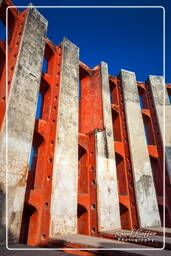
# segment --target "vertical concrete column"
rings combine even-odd
[[[29,161],[32,144],[32,140],[34,127],[38,93],[40,84],[41,73],[44,51],[45,42],[44,41],[47,29],[47,22],[35,8],[29,8],[27,11],[24,29],[21,39],[19,52],[12,81],[12,85],[8,101],[6,117],[6,123],[0,132],[0,208],[1,206],[0,213],[3,217],[0,224],[0,229],[4,233],[0,234],[2,240],[5,236],[4,228],[5,222],[5,187],[7,186],[7,217],[8,223],[9,239],[18,240],[20,232],[21,223],[24,201],[27,177],[29,166]],[[6,170],[7,171],[7,185],[6,183]],[[7,169],[6,166],[6,159],[7,161]]]
[[[62,60],[59,99],[59,105],[57,121],[57,125],[55,149],[55,156],[53,172],[52,194],[51,199],[51,214],[50,235],[51,239],[58,235],[77,233],[77,193],[78,171],[78,90],[79,68],[79,49],[67,39],[64,39],[62,43]]]
[[[118,193],[117,179],[115,158],[114,149],[114,141],[112,125],[112,119],[110,99],[109,83],[108,74],[108,68],[106,63],[101,62],[101,68],[102,90],[103,116],[104,126],[105,130],[103,131],[96,132],[95,136],[96,142],[96,166],[97,188],[97,192],[98,214],[98,231],[105,231],[114,229],[118,229],[121,227],[120,220],[119,202]]]
[[[161,226],[159,214],[153,178],[146,141],[142,116],[141,111],[136,80],[135,73],[124,70],[121,70],[121,79],[123,90],[125,106],[126,117],[128,132],[131,154],[133,172],[135,189],[136,199],[138,211],[140,227],[142,228],[147,227]]]
[[[170,175],[171,173],[171,125],[171,105],[169,101],[169,98],[165,85],[164,77],[160,76],[156,76],[150,75],[149,77],[149,81],[151,88],[154,103],[158,120],[161,133],[165,147],[166,159],[169,170]],[[164,136],[164,123],[165,125],[165,139]],[[165,118],[164,115],[164,110],[165,112]]]

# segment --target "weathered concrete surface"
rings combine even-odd
[[[44,41],[47,29],[47,21],[40,15],[38,11],[31,7],[27,12],[26,19],[20,45],[19,53],[15,67],[11,90],[8,102],[8,106],[6,118],[6,126],[1,130],[0,139],[0,192],[0,214],[2,217],[0,227],[0,238],[2,241],[5,237],[4,227],[5,223],[5,203],[6,171],[6,156],[7,158],[7,168],[8,178],[7,189],[8,193],[7,202],[7,214],[9,234],[9,239],[18,240],[20,230],[24,199],[26,182],[29,165],[29,160],[32,143],[32,137],[34,128],[36,107],[37,103],[37,97],[40,83],[41,71],[45,45]],[[6,143],[6,128],[7,130],[7,146]],[[7,155],[6,152],[6,145],[7,147]]]
[[[62,62],[60,80],[59,105],[58,109],[57,126],[54,166],[53,171],[53,178],[51,202],[51,214],[50,237],[55,237],[58,235],[77,233],[77,193],[78,171],[78,90],[79,68],[79,49],[67,39],[64,39],[62,43]]]
[[[120,221],[119,208],[118,197],[117,182],[116,171],[115,173],[116,168],[112,152],[107,138],[106,131],[100,131],[95,133],[96,151],[96,170],[97,188],[97,192],[98,226],[98,232],[106,231],[112,229],[116,229],[120,228]]]
[[[162,238],[158,242],[157,248],[153,246],[157,246],[152,243],[154,242],[148,243],[147,247],[146,245],[137,244],[137,242],[125,242],[129,239],[128,238],[122,241],[109,239],[105,239],[100,237],[96,237],[81,235],[69,235],[65,236],[62,236],[55,240],[50,241],[52,245],[52,247],[56,245],[57,246],[62,246],[60,245],[67,247],[68,243],[70,245],[75,245],[75,244],[80,248],[92,248],[94,249],[90,253],[95,253],[95,255],[103,255],[108,256],[106,255],[129,256],[147,256],[155,254],[153,255],[159,256],[161,255],[170,256],[170,246],[169,248],[164,249],[161,254],[161,248],[163,247]],[[150,236],[151,239],[155,236]],[[88,255],[86,253],[86,251],[84,255]],[[142,239],[142,236],[139,237]],[[97,250],[95,250],[96,247]],[[134,239],[137,240],[139,239]]]
[[[135,73],[124,70],[121,70],[121,78],[123,90],[127,123],[129,141],[130,145],[133,173],[135,189],[136,198],[140,227],[148,227],[159,226],[161,225],[160,220],[159,213],[154,185],[153,177],[147,148],[143,121],[141,112],[139,99],[136,80]]]
[[[160,130],[163,140],[165,147],[166,159],[169,170],[170,175],[171,173],[171,103],[170,105],[168,94],[165,85],[164,77],[160,76],[149,75],[149,82],[151,86],[151,90],[153,95],[154,104],[156,109],[157,116],[159,124]],[[164,135],[164,123],[165,125],[165,138]],[[165,117],[164,114],[164,110],[165,112]]]
[[[112,119],[110,99],[109,83],[108,74],[108,68],[106,63],[101,62],[101,68],[102,90],[103,116],[105,131],[96,132],[95,139],[96,137],[96,165],[97,187],[97,192],[98,214],[98,231],[104,231],[109,230],[115,228],[120,228],[120,218],[119,203],[118,192],[117,179],[115,159],[114,148],[114,141],[112,123]]]
[[[71,254],[68,252],[67,254],[61,250],[62,251],[56,250],[46,250],[44,247],[42,251],[42,247],[40,252],[40,249],[41,248],[28,246],[27,245],[19,243],[14,243],[8,246],[12,250],[8,250],[5,246],[3,247],[1,247],[1,256],[41,256],[39,255],[44,256],[76,256],[76,254]]]

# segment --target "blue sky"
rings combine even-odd
[[[102,60],[108,63],[109,71],[110,74],[117,75],[121,68],[136,72],[137,81],[145,81],[149,74],[156,75],[163,75],[163,11],[161,8],[157,9],[125,9],[70,9],[40,9],[40,12],[45,16],[49,23],[48,28],[48,38],[57,45],[64,36],[80,47],[80,60],[92,68]],[[164,6],[166,11],[166,81],[171,83],[171,73],[169,68],[171,57],[171,49],[168,48],[171,41],[171,30],[169,31],[169,24],[171,20],[171,5],[170,1],[154,0],[146,0],[140,1],[130,0],[89,0],[85,1],[73,0],[60,0],[56,1],[38,0],[31,0],[34,5],[99,5],[103,6],[116,5],[141,5]],[[27,5],[30,1],[26,0],[13,0],[14,5]]]

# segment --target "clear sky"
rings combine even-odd
[[[41,9],[39,10],[49,22],[48,29],[48,37],[54,44],[59,44],[64,36],[80,47],[80,60],[92,68],[103,60],[108,63],[109,73],[115,75],[119,73],[120,69],[125,69],[136,72],[137,81],[145,81],[149,74],[156,75],[163,75],[163,9],[159,8],[145,9],[146,8],[136,9],[131,8],[117,9],[70,9]],[[163,0],[90,0],[60,0],[56,1],[38,0],[30,0],[35,5],[98,5],[102,6],[133,5],[164,6],[166,11],[166,82],[171,82],[171,71],[169,70],[171,62],[171,49],[168,48],[171,43],[171,29],[169,30],[169,26],[171,23],[171,1]],[[13,0],[14,5],[28,5],[29,0]]]

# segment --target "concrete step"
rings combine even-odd
[[[7,249],[6,246],[1,244],[0,247],[0,256],[67,256],[71,255],[72,256],[77,254],[73,254],[67,253],[67,254],[61,250],[60,251],[54,250],[47,250],[47,248],[41,248],[44,250],[40,250],[40,248],[31,247],[24,244],[18,243],[14,243],[9,245],[10,250]]]
[[[161,256],[161,254],[164,256],[169,256],[171,255],[171,251],[167,250],[163,250],[160,248],[154,248],[147,246],[134,243],[119,242],[115,240],[101,238],[82,235],[66,235],[68,236],[63,236],[57,237],[57,239],[50,240],[50,244],[48,245],[51,247],[55,247],[53,246],[59,247],[61,246],[65,248],[67,247],[70,248],[80,248],[88,252],[89,252],[90,249],[95,255],[114,255],[114,251],[117,251],[116,255],[128,255],[132,256],[136,255],[143,256],[151,255],[155,253],[155,256]]]

